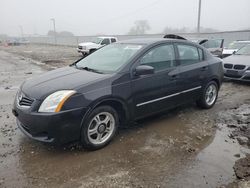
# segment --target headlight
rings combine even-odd
[[[38,111],[39,112],[59,112],[61,109],[66,100],[75,93],[77,92],[73,90],[62,90],[53,93],[46,98],[42,103]]]

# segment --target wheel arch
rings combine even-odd
[[[216,82],[217,86],[218,84],[218,89],[220,89],[222,82],[219,77],[215,76],[211,76],[213,77],[210,77],[204,82],[203,87],[205,87],[208,83],[212,81]]]
[[[218,87],[218,89],[220,89],[221,83],[219,79],[215,77],[214,77],[210,79],[209,82],[212,81],[216,82],[216,83]]]
[[[119,118],[119,122],[120,126],[122,126],[127,123],[130,117],[127,104],[121,99],[112,97],[108,97],[94,102],[90,105],[88,110],[84,116],[81,123],[81,129],[82,127],[87,119],[87,118],[92,111],[96,108],[100,106],[110,106],[116,110],[118,114]]]

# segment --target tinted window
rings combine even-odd
[[[171,67],[175,66],[175,56],[174,49],[173,45],[162,45],[151,50],[144,55],[141,59],[140,64],[144,65],[148,65],[154,67],[155,71],[163,70]]]
[[[111,38],[111,43],[117,42],[116,41],[116,39],[115,38]]]
[[[198,50],[196,47],[188,45],[177,45],[177,46],[179,53],[179,57],[181,65],[186,65],[196,63],[200,61],[200,58]]]
[[[104,39],[101,44],[103,45],[107,45],[110,44],[110,40],[108,39]]]

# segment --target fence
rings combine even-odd
[[[225,39],[225,46],[226,46],[231,42],[237,40],[250,40],[250,30],[243,30],[239,31],[228,31],[224,32],[204,33],[182,33],[176,34],[185,37],[189,39],[205,38],[209,39],[216,38]],[[84,42],[89,41],[95,37],[97,36],[71,36],[69,37],[57,37],[57,45],[62,45],[77,46],[80,42]],[[143,35],[111,35],[118,38],[118,40],[124,40],[136,38],[153,38],[158,37],[162,38],[165,34],[147,34]],[[38,37],[27,37],[27,38],[31,43],[50,44],[55,44],[55,42],[54,37],[46,36],[40,36]]]

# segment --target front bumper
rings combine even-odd
[[[77,50],[80,54],[81,53],[89,54],[89,50],[81,49],[77,48]]]
[[[81,126],[82,120],[87,110],[86,108],[80,108],[61,112],[57,113],[44,113],[32,112],[25,110],[27,109],[22,109],[18,107],[14,107],[12,110],[17,119],[17,124],[20,129],[24,134],[33,139],[44,142],[51,143],[61,144],[75,141],[80,139]]]
[[[250,70],[236,70],[224,69],[224,78],[232,80],[236,80],[250,82]]]

